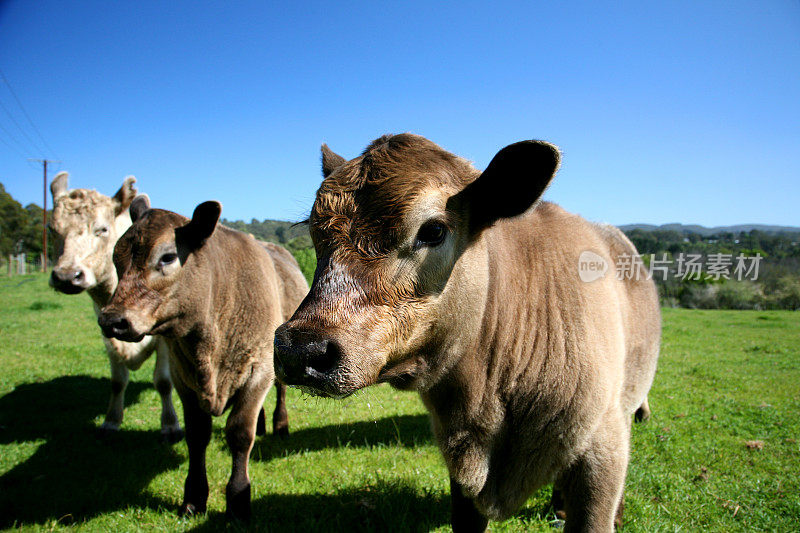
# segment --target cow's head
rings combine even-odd
[[[192,279],[192,268],[187,268],[192,261],[196,261],[196,252],[203,247],[215,230],[222,206],[216,201],[205,202],[196,207],[192,220],[170,211],[150,208],[148,196],[140,195],[135,198],[130,208],[133,224],[120,238],[115,248],[113,258],[119,280],[116,290],[107,306],[103,308],[98,320],[104,335],[126,341],[138,341],[148,334],[172,335],[184,312],[186,300],[179,292],[181,287],[191,289],[195,284]]]
[[[60,292],[75,294],[110,281],[113,287],[114,273],[112,259],[113,249],[118,237],[130,224],[127,210],[136,193],[134,176],[126,177],[122,186],[111,199],[93,190],[81,189],[68,190],[68,172],[59,172],[50,185],[54,206],[50,227],[59,256],[50,278],[50,285]]]
[[[409,134],[382,137],[370,144],[360,157],[347,161],[322,145],[323,182],[319,189],[308,222],[319,262],[310,292],[290,320],[277,330],[275,342],[275,371],[281,380],[320,395],[344,396],[374,383],[385,381],[403,389],[423,387],[426,370],[433,364],[428,358],[444,334],[444,323],[453,323],[452,308],[443,297],[455,285],[469,283],[463,273],[453,274],[460,257],[498,220],[522,214],[537,202],[558,168],[560,157],[557,148],[541,141],[525,141],[502,148],[482,174],[467,162],[424,138]]]

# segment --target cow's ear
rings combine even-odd
[[[54,205],[62,196],[66,195],[68,187],[68,180],[69,176],[68,172],[62,171],[57,174],[52,181],[50,187],[51,192],[53,199]]]
[[[198,205],[195,209],[191,220],[188,224],[176,229],[176,235],[180,241],[191,249],[195,249],[201,247],[204,243],[214,232],[222,210],[221,204],[216,201],[207,201]]]
[[[134,186],[136,179],[134,176],[127,176],[124,180],[123,184],[119,190],[115,194],[112,198],[114,204],[115,216],[118,216],[128,208],[135,197],[137,192],[136,188]]]
[[[323,178],[327,178],[332,172],[347,162],[342,156],[341,156],[333,152],[324,142],[321,147],[321,152],[322,170]]]
[[[525,212],[538,201],[551,181],[560,163],[560,152],[555,146],[546,142],[533,140],[515,143],[505,147],[497,153],[483,173],[459,194],[465,199],[469,210],[470,231],[474,233],[479,232],[503,218],[515,217]]]
[[[129,210],[131,221],[135,223],[138,220],[144,215],[144,213],[150,209],[150,202],[149,197],[145,194],[140,194],[133,199],[130,204]]]

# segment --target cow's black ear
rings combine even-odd
[[[479,232],[503,218],[515,217],[525,212],[538,201],[551,181],[560,163],[560,152],[555,146],[546,142],[529,140],[511,144],[498,152],[481,175],[460,193],[468,206],[471,232]]]
[[[193,249],[199,248],[214,232],[222,210],[221,204],[216,201],[207,201],[200,204],[195,208],[191,221],[187,224],[181,227],[176,230],[176,236],[186,245]]]
[[[145,194],[140,194],[133,199],[130,204],[129,211],[132,223],[138,220],[142,217],[144,213],[150,209],[150,202],[149,197]]]
[[[346,163],[346,160],[341,156],[333,152],[326,144],[322,144],[321,149],[322,170],[323,178],[327,178],[334,170]]]

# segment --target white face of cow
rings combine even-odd
[[[50,226],[59,256],[50,279],[50,285],[61,293],[74,294],[91,289],[100,284],[109,284],[112,291],[116,280],[112,258],[114,246],[118,238],[131,223],[127,210],[136,193],[133,176],[127,177],[118,192],[111,198],[92,190],[82,189],[67,190],[68,173],[62,172],[57,175],[51,184],[54,206]]]

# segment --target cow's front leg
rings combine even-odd
[[[486,530],[488,523],[488,519],[479,512],[475,505],[473,500],[465,496],[461,486],[456,480],[450,477],[451,497],[451,523],[454,533],[471,532],[482,532]]]
[[[161,437],[163,441],[172,444],[179,442],[183,438],[184,433],[181,427],[172,402],[172,382],[170,377],[169,360],[169,349],[164,339],[159,338],[157,342],[156,353],[156,362],[153,377],[154,385],[160,396],[162,405],[161,416]]]
[[[485,443],[477,438],[477,431],[451,428],[444,442],[443,451],[451,477],[457,481],[465,496],[472,498],[476,497],[484,487],[487,481],[489,469],[489,450]]]
[[[275,409],[273,413],[273,434],[285,439],[289,434],[289,430],[288,415],[286,407],[286,386],[281,382],[276,380],[275,383],[277,399]]]
[[[212,425],[211,415],[200,408],[196,395],[193,391],[178,388],[184,411],[185,436],[189,453],[189,469],[185,484],[184,497],[179,512],[179,516],[188,516],[205,513],[206,509],[209,490],[206,472],[206,450],[210,440]]]
[[[105,419],[98,431],[98,436],[103,437],[119,430],[121,424],[123,419],[124,407],[124,396],[129,380],[129,369],[109,353],[109,359],[111,374],[111,393],[108,407]]]
[[[630,428],[625,416],[618,414],[607,416],[605,421],[601,424],[588,449],[571,467],[563,479],[566,483],[564,495],[566,507],[565,532],[613,532],[616,518],[621,518],[621,506],[624,483],[628,460],[629,434]]]
[[[247,522],[251,516],[250,493],[250,481],[248,471],[249,456],[254,442],[258,416],[263,404],[270,383],[266,382],[255,386],[246,385],[244,389],[240,390],[227,421],[225,430],[226,438],[232,457],[232,469],[230,478],[226,488],[226,512],[229,517]]]

